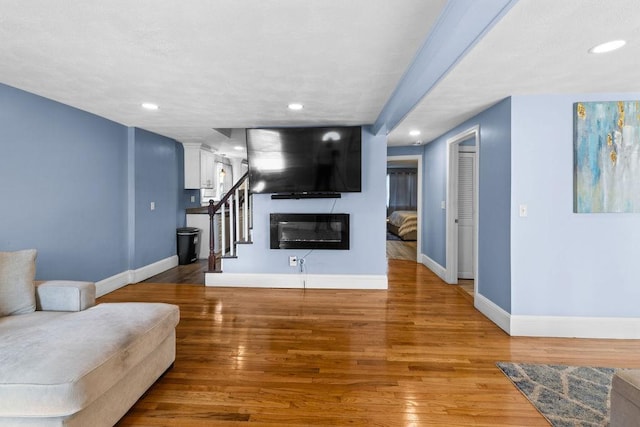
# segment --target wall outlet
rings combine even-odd
[[[150,209],[151,211],[155,210],[155,202],[151,202],[150,205]]]
[[[191,203],[194,203],[196,198],[196,197],[192,195],[190,198]]]
[[[298,264],[298,260],[296,256],[289,256],[289,266],[292,267],[296,267]]]

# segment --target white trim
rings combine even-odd
[[[511,336],[567,338],[614,339],[640,339],[640,318],[585,317],[549,316],[511,315],[481,294],[476,294],[474,305],[478,310]]]
[[[459,153],[477,153],[476,146],[467,146],[459,145]]]
[[[267,288],[297,288],[320,289],[371,289],[386,290],[388,287],[388,280],[386,275],[341,275],[317,274],[311,275],[299,274],[264,274],[226,273],[205,273],[205,285],[213,287],[244,287]]]
[[[179,259],[177,255],[173,255],[173,256],[166,258],[151,264],[147,265],[135,270],[130,270],[129,283],[137,283],[175,267],[179,265]]]
[[[130,271],[126,271],[96,282],[95,281],[96,293],[96,297],[102,296],[116,290],[129,284]]]
[[[425,254],[420,254],[420,263],[428,268],[439,277],[443,280],[446,274],[446,269],[442,266],[433,260]]]
[[[446,230],[446,274],[443,280],[450,284],[458,284],[458,229],[456,225],[456,220],[458,208],[457,194],[458,194],[458,153],[459,143],[471,138],[475,138],[476,152],[476,171],[479,170],[479,141],[480,129],[478,124],[446,140],[447,147],[446,154]],[[477,242],[478,232],[479,226],[477,218],[477,211],[479,194],[476,194],[476,200],[474,224],[475,241]],[[474,264],[476,265],[475,280],[477,282],[478,251],[476,247]],[[475,188],[479,189],[478,172],[474,178],[476,179]],[[474,294],[478,293],[474,283]]]
[[[511,336],[553,337],[607,339],[640,339],[640,318],[583,317],[546,316],[511,315]]]
[[[178,265],[178,256],[175,255],[135,270],[128,270],[110,277],[106,278],[95,283],[96,289],[96,297],[99,297],[114,291],[131,283],[137,283],[155,275],[161,273]]]
[[[474,307],[504,331],[511,335],[511,322],[512,316],[506,311],[487,298],[476,292],[474,300]]]
[[[423,156],[419,153],[414,155],[407,155],[387,156],[387,162],[392,161],[403,161],[408,160],[417,162],[417,232],[416,251],[416,255],[419,256],[422,245],[421,243],[422,237],[422,215],[423,179]]]

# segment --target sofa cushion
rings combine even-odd
[[[179,311],[177,306],[159,303],[104,303],[83,311],[66,313],[39,324],[0,335],[0,417],[25,416],[39,417],[72,415],[86,407],[107,391],[148,355],[173,332],[179,320]]]
[[[7,333],[15,332],[21,329],[26,329],[49,322],[62,315],[66,314],[65,312],[43,311],[37,311],[25,314],[0,317],[0,340],[4,339]]]
[[[35,268],[36,250],[31,249],[13,252],[0,252],[0,316],[30,313],[35,311],[36,307],[34,282],[35,276]]]
[[[612,388],[632,402],[640,407],[640,369],[620,369],[615,374],[612,381]]]

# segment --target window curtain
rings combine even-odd
[[[417,210],[417,169],[387,169],[387,208],[388,214],[397,210]]]

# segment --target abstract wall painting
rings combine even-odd
[[[582,102],[574,104],[574,213],[609,213],[640,212],[640,101],[620,101],[616,102]]]

